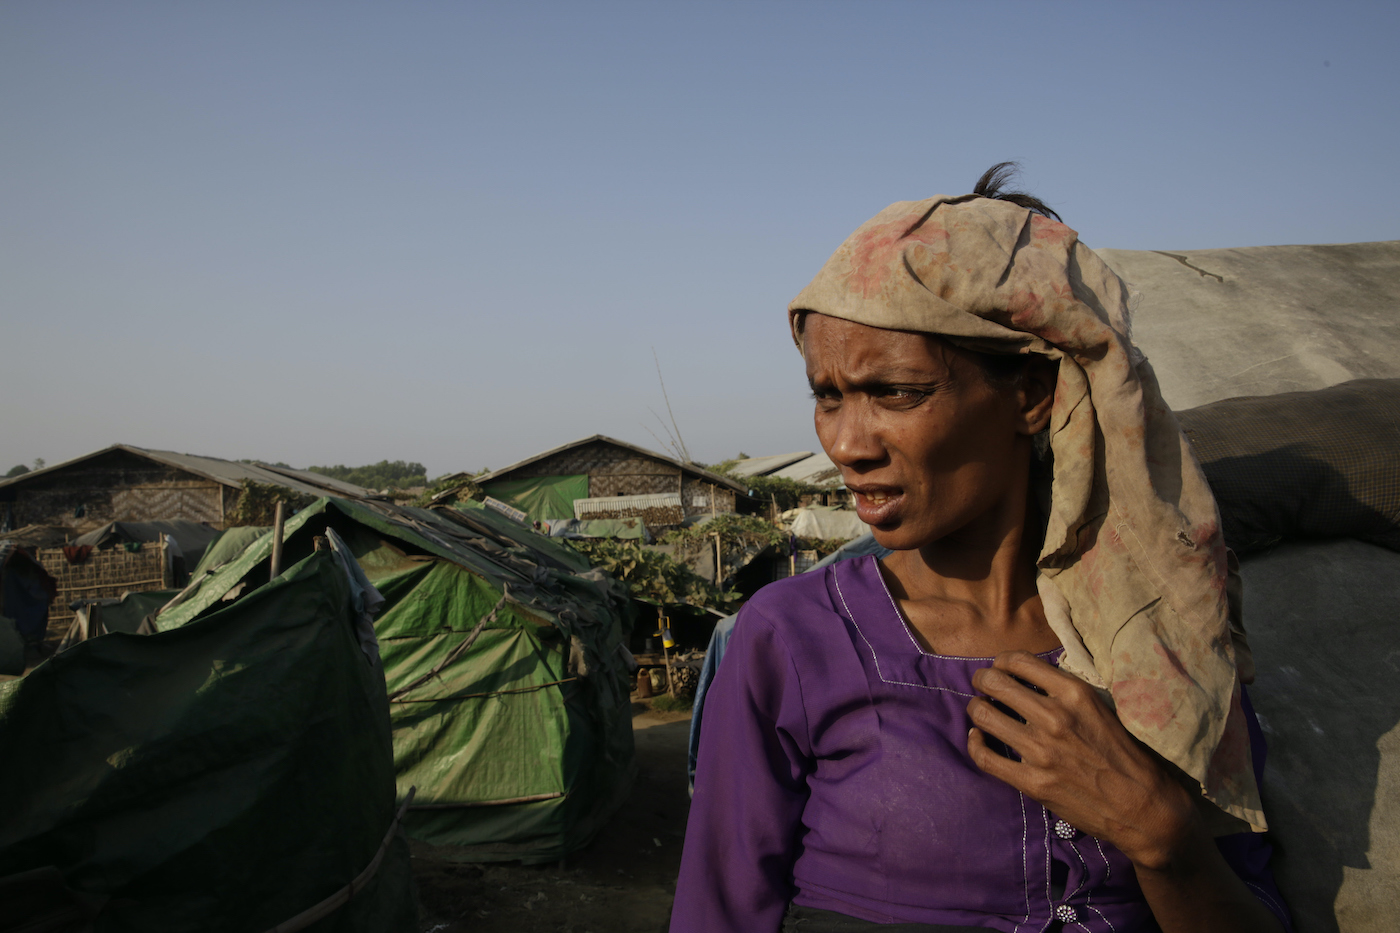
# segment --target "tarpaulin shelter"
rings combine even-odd
[[[331,528],[342,537],[385,602],[375,621],[390,699],[395,764],[401,792],[416,785],[418,795],[405,823],[410,836],[425,843],[457,847],[453,854],[471,860],[553,861],[586,844],[627,795],[634,773],[626,641],[630,626],[625,591],[609,577],[591,570],[579,552],[490,510],[422,509],[327,497],[306,508],[286,522],[284,549],[288,560],[310,551],[314,537]],[[187,624],[219,606],[223,600],[266,579],[272,542],[269,534],[206,579],[156,620],[161,629]]]
[[[51,601],[57,593],[57,585],[54,579],[34,556],[10,540],[0,540],[0,616],[11,620],[15,632],[26,642],[34,643],[42,639],[47,627]],[[15,673],[12,663],[0,664],[0,673]],[[7,651],[7,663],[14,659]],[[22,650],[19,670],[23,669]]]
[[[0,689],[0,797],[6,807],[0,830],[0,929],[77,929],[63,918],[100,933],[183,931],[262,933],[270,929],[355,933],[409,933],[417,928],[407,842],[398,832],[390,732],[382,671],[356,630],[359,619],[347,562],[327,550],[309,555],[240,599],[175,628],[150,635],[109,634],[76,645]]]
[[[142,521],[114,521],[75,538],[69,543],[73,545],[90,545],[96,548],[123,546],[134,548],[146,543],[156,543],[166,539],[173,539],[175,544],[174,555],[177,560],[176,585],[183,585],[189,570],[199,563],[206,548],[221,536],[221,530],[199,522],[178,519]]]

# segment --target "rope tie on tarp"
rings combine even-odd
[[[416,793],[416,787],[411,787],[398,809],[375,855],[369,864],[347,885],[317,904],[297,915],[269,929],[266,933],[295,933],[308,927],[327,916],[351,900],[355,894],[364,889],[376,873],[398,828]]]
[[[503,584],[503,593],[500,599],[495,605],[477,624],[465,640],[455,648],[428,672],[409,684],[388,695],[387,699],[392,702],[435,677],[446,667],[452,663],[472,646],[484,629],[487,623],[495,620],[499,611],[505,604],[509,595],[509,584]]]

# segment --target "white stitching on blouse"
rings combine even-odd
[[[1089,879],[1087,864],[1074,842],[1066,840],[1066,843],[1080,861],[1084,871],[1084,875],[1080,883],[1073,892],[1069,892],[1065,896],[1066,902],[1083,890]],[[1086,907],[1100,916],[1112,930],[1112,926],[1102,912],[1092,906],[1092,886],[1086,892]],[[1090,930],[1084,923],[1080,922],[1075,924],[1085,930]]]
[[[1267,891],[1260,886],[1250,882],[1245,881],[1246,886],[1252,890],[1276,913],[1280,914],[1285,913],[1283,906],[1278,903]]]
[[[904,682],[889,679],[883,674],[877,654],[872,644],[864,633],[849,607],[839,581],[838,564],[830,566],[833,579],[847,617],[852,621],[861,637],[871,652],[872,658],[881,681],[887,684],[905,686],[947,692],[960,696],[971,698],[977,695],[939,686],[934,686]],[[964,660],[989,660],[987,659],[960,659]]]
[[[1044,836],[1043,845],[1045,856],[1046,903],[1053,919],[1054,910],[1049,908],[1053,903],[1053,894],[1051,885],[1052,873],[1052,858],[1050,846],[1051,834],[1051,827],[1048,809],[1042,805],[1042,821],[1044,828]]]
[[[1107,859],[1106,855],[1103,851],[1101,843],[1095,836],[1090,838],[1094,838],[1095,844],[1105,865],[1106,873],[1104,882],[1106,885],[1111,878],[1111,865]],[[1111,933],[1116,933],[1116,929],[1108,918],[1097,908],[1093,907],[1091,903],[1091,894],[1086,905],[1101,917],[1108,926]]]
[[[1028,870],[1028,827],[1025,806],[1025,795],[1018,791],[1018,797],[1020,802],[1023,822],[1023,886],[1025,893],[1027,911],[1023,921],[1017,923],[1012,932],[1017,933],[1022,924],[1029,922],[1030,912]]]

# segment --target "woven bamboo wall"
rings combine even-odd
[[[134,552],[121,547],[92,551],[87,560],[77,564],[69,563],[61,548],[39,549],[36,554],[38,560],[57,583],[59,593],[50,607],[49,634],[66,632],[75,614],[69,607],[70,601],[80,598],[120,597],[126,591],[144,591],[170,588],[173,582],[170,578],[165,545],[151,543]]]
[[[683,484],[682,498],[685,516],[710,514],[713,512],[721,514],[736,511],[736,494],[732,489],[709,483],[703,480],[686,478]]]
[[[207,522],[222,528],[224,509],[222,485],[191,473],[151,461],[118,449],[31,480],[13,489],[12,520],[15,525],[61,525],[74,528],[74,534],[82,534],[115,520],[128,521],[182,519]]]
[[[520,478],[585,474],[589,476],[589,498],[665,493],[681,492],[681,470],[673,464],[640,455],[634,451],[601,441],[595,441],[559,453],[511,472],[511,478]]]

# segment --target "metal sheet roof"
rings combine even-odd
[[[605,435],[595,434],[550,449],[505,467],[475,478],[474,482],[481,484],[505,477],[518,469],[562,452],[594,442],[603,442],[623,448],[643,456],[669,463],[679,468],[683,473],[699,477],[711,483],[722,486],[746,495],[749,489],[741,483],[692,463],[686,463],[673,458]]]
[[[767,476],[783,468],[812,456],[813,452],[809,451],[798,451],[788,453],[744,459],[737,462],[728,468],[727,472],[740,476]]]
[[[104,454],[119,450],[198,475],[223,485],[241,488],[245,481],[279,486],[316,497],[329,494],[362,498],[375,495],[374,491],[310,472],[280,468],[258,463],[246,463],[196,455],[142,448],[125,444],[116,444],[95,452],[0,482],[0,488],[21,484],[42,476],[52,474]]]
[[[838,468],[825,453],[818,452],[789,466],[776,471],[770,475],[824,488],[836,488],[843,485]]]

